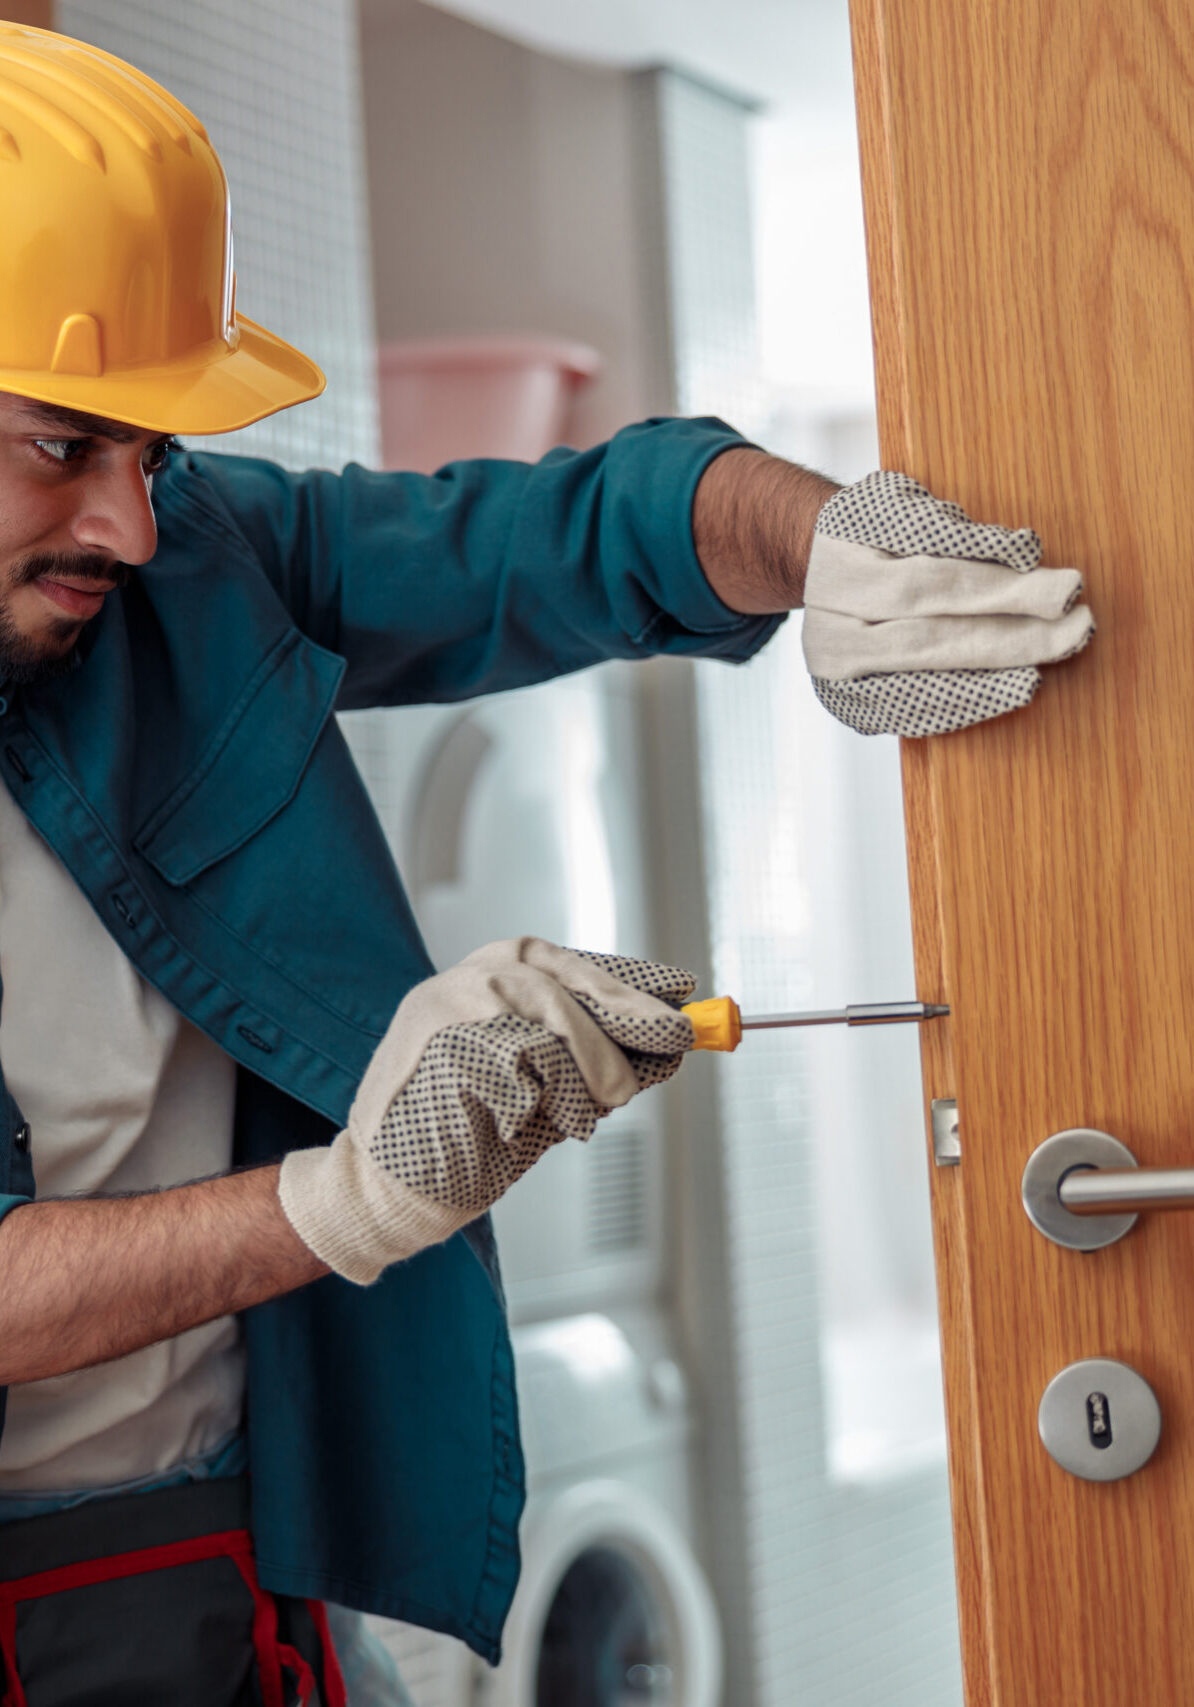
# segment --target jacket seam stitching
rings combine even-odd
[[[367,1037],[379,1041],[385,1034],[385,1028],[377,1031],[339,1009],[298,981],[283,965],[238,931],[204,902],[189,887],[181,886],[174,891],[177,897],[200,912],[218,928],[273,971],[301,996],[340,1022],[350,1026]],[[313,1046],[303,1045],[343,1071],[343,1065]]]
[[[488,1502],[486,1544],[485,1553],[469,1615],[468,1628],[478,1630],[479,1604],[484,1592],[492,1593],[493,1587],[501,1580],[497,1555],[500,1544],[497,1537],[499,1522],[494,1513],[494,1503],[503,1493],[517,1497],[518,1491],[517,1481],[500,1471],[495,1463],[493,1468],[491,1489]],[[499,1338],[495,1338],[491,1355],[490,1392],[490,1413],[503,1435],[510,1432],[504,1423],[497,1424],[499,1408],[497,1401],[500,1378],[499,1366],[501,1346]],[[515,1419],[512,1438],[517,1442],[518,1427]],[[514,1534],[517,1547],[517,1523]]]

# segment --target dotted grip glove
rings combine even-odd
[[[363,1078],[344,1129],[330,1147],[293,1151],[282,1162],[278,1192],[284,1211],[299,1236],[323,1262],[349,1280],[368,1285],[389,1264],[445,1239],[489,1208],[544,1152],[564,1138],[589,1139],[599,1119],[643,1089],[671,1077],[695,1041],[690,1021],[675,1009],[696,987],[688,972],[648,962],[575,952],[530,936],[491,944],[415,987],[401,1003]]]
[[[1029,704],[1041,683],[1039,664],[1059,662],[1084,649],[1096,627],[1089,607],[1077,604],[1084,586],[1076,568],[1040,569],[1041,542],[1034,531],[975,523],[954,503],[941,501],[903,473],[879,472],[839,491],[824,505],[817,520],[805,589],[804,652],[817,696],[831,713],[859,732],[925,736],[957,730]]]

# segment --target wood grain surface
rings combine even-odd
[[[1100,630],[1081,658],[1051,669],[1032,708],[962,734],[903,746],[919,997],[951,1004],[951,1019],[923,1028],[925,1099],[957,1096],[963,1161],[932,1178],[968,1707],[1173,1707],[1194,1702],[1194,1213],[1145,1216],[1125,1241],[1089,1256],[1058,1249],[1030,1227],[1019,1202],[1026,1158],[1048,1134],[1076,1125],[1102,1127],[1129,1145],[1142,1165],[1194,1166],[1194,24],[1188,0],[851,0],[884,460],[984,519],[1039,529],[1047,563],[1080,565]],[[1042,1390],[1062,1366],[1091,1355],[1121,1358],[1147,1377],[1161,1401],[1165,1430],[1154,1460],[1133,1478],[1100,1486],[1068,1476],[1042,1449],[1035,1419]]]

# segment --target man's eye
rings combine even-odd
[[[172,453],[181,451],[182,447],[173,437],[152,444],[145,453],[144,466],[147,472],[154,473],[161,471]]]
[[[66,463],[75,460],[85,451],[87,444],[86,439],[55,440],[44,439],[34,441],[35,446],[42,455],[58,463]]]

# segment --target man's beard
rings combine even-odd
[[[73,643],[51,651],[18,630],[6,600],[0,600],[0,684],[11,686],[47,682],[68,674],[78,662],[78,641],[82,620],[65,615],[53,620],[50,631],[65,642],[73,636]],[[12,588],[28,585],[45,576],[76,581],[90,580],[123,588],[129,579],[129,567],[95,554],[39,553],[17,561],[8,579]]]

